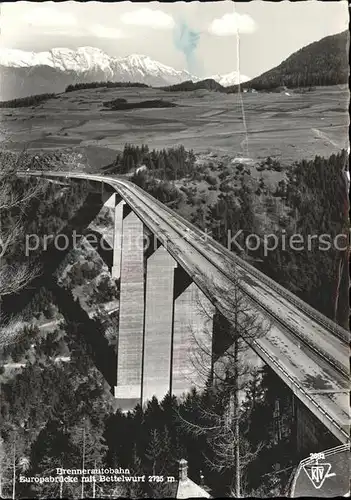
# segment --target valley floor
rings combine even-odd
[[[113,89],[100,88],[80,90],[61,94],[36,107],[0,109],[0,136],[3,146],[19,151],[25,149],[32,151],[74,150],[83,154],[92,170],[98,169],[114,160],[117,150],[122,150],[125,143],[146,144],[151,148],[161,149],[179,144],[198,153],[212,152],[233,157],[245,151],[245,133],[239,95],[235,94],[227,95],[203,90],[191,92],[168,92],[153,88],[138,89],[134,88]],[[328,156],[348,146],[348,89],[340,86],[318,88],[310,92],[252,93],[242,94],[246,125],[248,134],[248,155],[256,161],[269,156],[277,157],[284,166],[302,159],[312,159],[315,155]],[[134,102],[150,99],[162,99],[175,103],[177,107],[167,109],[140,109],[112,111],[102,107],[105,101],[121,98]]]

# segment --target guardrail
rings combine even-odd
[[[350,332],[339,325],[318,311],[281,285],[222,245],[210,236],[206,234],[206,241],[235,263],[269,286],[284,298],[287,299],[295,306],[307,315],[318,322],[330,331],[337,337],[345,343],[349,344],[350,340]],[[192,231],[203,237],[204,233],[198,228],[145,191],[140,188],[131,182],[118,176],[108,176],[100,175],[97,177],[107,177],[113,180],[120,181],[128,184],[135,189],[139,190],[171,215],[176,218],[185,225]],[[50,177],[53,173],[42,171],[44,172],[18,172],[27,175],[37,175]],[[69,177],[72,173],[62,172],[54,172],[53,177]],[[77,175],[88,175],[85,172]],[[73,173],[74,178],[77,174]]]
[[[241,291],[248,296],[250,300],[256,304],[256,306],[263,310],[267,314],[272,317],[273,320],[281,326],[290,332],[310,349],[327,361],[330,365],[345,377],[348,377],[348,372],[344,367],[344,366],[330,356],[328,352],[323,351],[319,348],[318,343],[311,343],[311,339],[306,337],[294,326],[290,324],[286,324],[281,318],[281,317],[260,303],[252,293],[241,285],[240,286]],[[194,245],[197,251],[217,268],[220,272],[224,274],[226,278],[231,279],[231,276],[218,267],[218,264],[205,253],[202,248]],[[180,236],[184,236],[180,228],[172,228],[177,231]],[[160,208],[164,208],[162,204],[158,203]],[[182,218],[178,217],[178,220],[182,223]],[[143,199],[139,198],[143,204]],[[143,191],[141,195],[145,195]],[[153,202],[154,204],[154,200],[151,196]],[[174,217],[173,211],[172,216]]]
[[[344,342],[349,343],[350,339],[350,332],[340,326],[328,318],[278,283],[239,257],[208,235],[206,235],[206,241],[210,241],[211,244],[250,273],[268,285],[310,317],[314,319],[324,326]],[[185,225],[194,232],[203,237],[203,232],[198,228],[171,209],[157,200],[148,193],[143,190],[143,194],[145,194],[174,217],[181,221]],[[139,187],[131,183],[133,187],[139,190]],[[123,182],[127,182],[123,178]]]
[[[289,297],[291,294],[282,287],[278,285],[272,280],[235,255],[212,238],[207,235],[208,244],[217,249],[220,254],[224,254],[229,257],[231,262],[234,262],[245,269],[250,273],[265,282],[274,289],[285,296]],[[287,373],[284,372],[283,380],[285,377],[285,379],[295,386],[297,390],[302,391],[304,398],[312,403],[313,407],[317,409],[322,419],[329,421],[335,430],[334,434],[338,435],[341,441],[345,442],[348,438],[348,435],[345,431],[320,405],[317,401],[316,401],[297,383],[298,381],[293,378]],[[138,191],[143,195],[149,198],[155,204],[179,221],[184,225],[203,238],[204,234],[201,230],[197,228],[147,193],[142,190],[133,184],[126,182],[123,178],[123,183],[128,184],[123,187],[126,189],[131,189]],[[114,179],[110,177],[110,178],[105,181],[110,185],[121,179]],[[66,177],[67,173],[54,173],[52,177],[62,176]],[[78,174],[78,175],[73,174],[72,178],[84,179],[83,175]],[[99,178],[89,180],[101,182],[101,178],[104,176],[95,176]],[[183,231],[179,228],[173,228],[183,235]],[[295,333],[291,327],[283,324],[285,327]],[[270,361],[276,364],[278,363],[273,357]],[[264,356],[271,358],[271,357],[267,351]],[[218,264],[214,264],[216,268],[223,272],[218,266]],[[282,371],[282,367],[279,365],[277,370]],[[317,317],[321,316],[324,319],[323,315],[316,314]],[[44,174],[44,176],[50,177],[50,174]],[[295,301],[300,302],[305,306],[304,301]],[[258,346],[261,350],[265,348]],[[114,188],[118,191],[118,186]],[[205,253],[205,257],[208,258],[208,257]],[[144,204],[146,201],[142,200]],[[227,278],[229,277],[224,273]]]

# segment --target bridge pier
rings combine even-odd
[[[142,397],[143,403],[155,396],[161,400],[170,389],[172,340],[173,310],[174,270],[177,264],[176,262],[163,246],[159,246],[156,250],[147,260],[146,292],[144,346]]]
[[[114,213],[114,226],[113,249],[113,259],[111,271],[111,275],[113,279],[120,279],[121,271],[122,244],[123,226],[123,213],[125,204],[124,200],[118,199],[117,194],[115,194]]]
[[[195,283],[192,282],[175,298],[174,307],[173,345],[172,368],[171,393],[176,396],[180,396],[184,393],[188,392],[192,387],[203,388],[211,373],[212,359],[212,343],[214,307]]]
[[[102,203],[104,204],[113,197],[117,197],[118,196],[114,189],[110,186],[106,184],[103,182],[101,182],[100,192]],[[95,189],[96,191],[96,187],[95,185]]]
[[[293,399],[293,403],[295,423],[295,439],[297,455],[299,459],[303,458],[311,453],[316,453],[340,445],[341,443],[312,413],[296,396],[292,395]]]
[[[143,336],[144,324],[144,277],[143,222],[132,212],[128,211],[128,207],[124,205],[124,213],[122,237],[122,248],[121,271],[119,326],[117,346],[117,381],[115,389],[115,398],[119,400],[119,405],[123,410],[131,409],[141,401],[142,367]]]

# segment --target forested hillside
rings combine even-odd
[[[284,86],[291,88],[347,84],[349,76],[349,33],[347,31],[323,38],[302,48],[290,56],[278,66],[249,81],[240,84],[242,89],[269,90]],[[224,87],[211,78],[197,82],[188,81],[162,88],[166,91],[191,91],[202,89],[226,93],[236,93],[240,87],[236,85]]]
[[[0,108],[6,108],[29,107],[33,107],[43,103],[50,99],[58,97],[55,94],[43,94],[33,95],[26,97],[14,99],[7,101],[0,101]]]
[[[284,86],[291,88],[311,86],[319,86],[345,84],[348,82],[349,74],[349,35],[348,30],[338,34],[326,37],[303,48],[293,54],[278,66],[242,85],[243,88],[253,88],[257,90],[269,89]]]
[[[293,215],[294,225],[286,228],[284,237],[298,234],[306,242],[310,237],[310,244],[305,245],[301,251],[284,251],[282,243],[282,231],[276,234],[280,242],[277,248],[262,259],[262,269],[269,275],[326,315],[348,328],[348,263],[349,248],[348,235],[350,226],[348,212],[348,189],[346,175],[348,156],[344,149],[340,154],[325,158],[317,157],[312,161],[303,161],[291,167],[287,173],[287,181],[280,184],[275,195],[280,196]],[[324,240],[331,243],[329,249],[327,244],[316,242],[324,234]]]
[[[210,163],[200,166],[196,161],[196,157],[192,151],[186,151],[183,147],[149,151],[147,146],[126,145],[122,154],[118,155],[111,172],[120,174],[133,173],[131,180],[158,199],[187,217],[202,229],[209,230],[213,237],[225,246],[228,245],[228,229],[233,234],[242,229],[242,245],[247,235],[254,233],[258,235],[261,241],[271,232],[277,239],[278,243],[275,249],[263,254],[263,242],[256,251],[249,251],[241,257],[254,259],[258,267],[275,280],[321,312],[347,328],[348,309],[345,299],[347,295],[348,285],[345,274],[348,251],[345,247],[349,224],[348,213],[346,175],[348,157],[345,150],[328,158],[317,157],[310,161],[303,160],[287,168],[283,179],[273,189],[267,188],[263,175],[258,182],[247,180],[251,173],[244,165],[238,165],[233,179],[233,169],[219,165],[219,171]],[[266,171],[282,172],[282,167],[278,160],[268,158],[255,168],[260,172]],[[283,240],[297,235],[305,241],[302,249],[284,248]],[[203,194],[203,182],[216,194],[215,203],[209,204]],[[266,218],[278,220],[276,226],[264,227],[259,216],[261,212],[266,212]],[[190,217],[184,211],[184,204],[194,208]],[[323,240],[330,242],[329,248]]]
[[[82,82],[71,84],[66,87],[65,92],[70,92],[78,90],[86,89],[105,88],[129,88],[133,87],[138,88],[148,88],[148,85],[143,83],[133,82],[119,82],[103,81],[101,82]]]
[[[187,81],[177,84],[165,87],[161,87],[163,90],[176,92],[177,91],[192,91],[202,89],[221,92],[226,92],[226,88],[224,87],[213,79],[205,79],[197,82]]]

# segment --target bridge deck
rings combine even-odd
[[[96,175],[45,172],[45,176],[66,176],[107,183],[115,189],[144,223],[162,242],[174,258],[188,273],[203,292],[226,318],[231,322],[233,311],[233,298],[230,293],[236,275],[242,288],[256,313],[261,316],[264,322],[268,316],[272,322],[271,328],[265,336],[254,341],[251,345],[257,354],[278,374],[297,396],[343,444],[349,440],[349,407],[348,402],[349,380],[349,352],[347,340],[348,333],[340,328],[333,327],[331,321],[302,303],[294,300],[291,294],[272,284],[272,280],[266,279],[251,266],[228,254],[227,250],[217,243],[207,237],[196,228],[143,191],[127,181]]]

